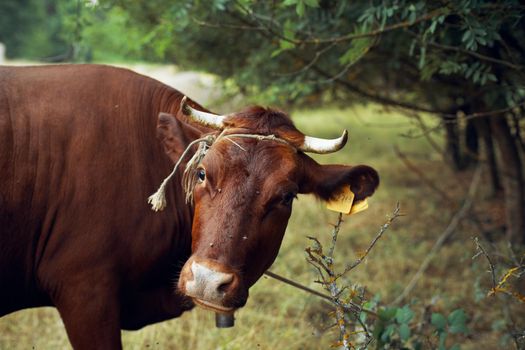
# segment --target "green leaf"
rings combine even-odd
[[[438,331],[442,331],[445,330],[445,329],[447,322],[445,318],[442,314],[438,313],[433,313],[431,316],[431,324],[435,326]]]
[[[480,74],[483,73],[479,70],[476,70],[473,75],[473,79],[472,77],[474,83],[476,83],[480,81]]]
[[[472,38],[471,40],[467,42],[466,47],[467,49],[472,51],[476,51],[478,47],[478,45],[475,39],[476,38]]]
[[[281,54],[284,50],[283,50],[280,48],[277,49],[273,51],[272,52],[270,57],[273,58]]]
[[[490,73],[487,74],[487,79],[490,81],[496,82],[497,80],[496,76],[494,74]]]
[[[452,312],[448,317],[449,331],[454,334],[461,333],[466,334],[468,331],[468,327],[467,329],[465,322],[466,324],[467,317],[463,309],[457,309]]]
[[[450,350],[460,350],[461,348],[459,344],[454,344],[453,346],[448,349]]]
[[[468,31],[465,31],[462,37],[462,42],[470,41],[472,39],[473,35],[471,31],[470,30],[466,30]]]
[[[295,44],[285,40],[280,40],[279,42],[280,48],[281,50],[285,50],[294,48],[295,46]]]
[[[462,66],[459,64],[453,61],[445,61],[441,63],[439,70],[440,73],[446,75],[460,72],[462,70]]]
[[[420,56],[418,65],[420,69],[425,65],[426,57],[426,47],[422,46],[420,49]]]
[[[429,30],[430,33],[434,33],[438,22],[436,21],[438,20],[436,20],[432,21],[432,22],[428,30]]]
[[[472,30],[479,36],[483,36],[487,35],[487,33],[483,28],[479,27]]]
[[[405,323],[403,324],[401,324],[399,328],[399,334],[402,341],[405,341],[409,339],[411,334],[411,332],[409,326]]]
[[[372,333],[373,338],[377,340],[380,340],[380,337],[384,330],[384,323],[380,320],[376,322],[375,321],[374,327]]]
[[[416,44],[417,43],[416,40],[412,40],[411,44],[409,48],[409,56],[413,56]]]
[[[365,312],[361,312],[359,315],[359,319],[362,323],[366,323],[367,318],[367,314]]]
[[[445,332],[441,332],[439,336],[439,341],[438,350],[446,350],[446,345],[445,347],[447,337],[447,333]]]
[[[293,40],[295,39],[295,31],[296,25],[291,20],[287,20],[284,25],[283,30],[283,35],[286,39]]]
[[[486,83],[487,79],[487,74],[485,73],[484,72],[481,76],[480,80],[480,84],[483,85]]]
[[[296,7],[296,11],[299,17],[303,17],[305,12],[305,5],[303,1],[301,0],[299,0]]]
[[[395,330],[396,326],[395,324],[389,324],[384,331],[381,336],[381,340],[384,342],[388,342],[393,334]]]
[[[397,308],[391,307],[386,307],[388,308],[381,309],[378,311],[378,315],[381,320],[385,321],[389,321],[393,319],[395,317]]]
[[[417,19],[417,15],[415,11],[411,11],[409,15],[409,24],[412,25],[415,21]]]
[[[397,309],[396,314],[396,321],[400,324],[408,324],[413,317],[414,315],[413,311],[407,306],[409,305],[406,305],[402,308]]]
[[[480,65],[479,61],[477,62],[475,62],[469,66],[468,67],[465,72],[465,76],[467,79],[471,79],[470,78],[474,73],[476,71],[479,69]]]
[[[282,4],[282,5],[287,6],[292,6],[297,4],[298,0],[285,0]]]
[[[350,63],[352,64],[356,62],[367,53],[371,44],[371,38],[362,38],[360,39],[356,39],[352,41],[351,46],[339,59],[339,62],[344,65]]]

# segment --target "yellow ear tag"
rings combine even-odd
[[[364,200],[358,201],[355,203],[353,205],[349,214],[350,215],[352,215],[358,213],[367,209],[368,207],[368,202],[366,197]]]
[[[355,196],[351,190],[349,186],[345,186],[333,199],[327,202],[327,208],[330,210],[347,214],[351,213],[353,201]]]

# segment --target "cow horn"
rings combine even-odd
[[[300,151],[321,154],[326,154],[336,152],[343,148],[346,143],[348,138],[348,134],[347,130],[344,130],[342,135],[338,138],[334,139],[326,139],[318,138],[307,136],[304,137],[304,141],[302,145],[298,147]]]
[[[224,121],[224,116],[217,115],[197,110],[191,107],[187,102],[187,98],[185,95],[181,101],[180,108],[183,114],[189,117],[193,121],[199,124],[215,129],[221,130],[224,128],[223,119]]]

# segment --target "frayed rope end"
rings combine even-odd
[[[205,154],[208,147],[208,143],[212,143],[215,138],[214,136],[209,135],[204,138],[202,138],[192,141],[186,148],[176,163],[171,173],[164,179],[159,188],[155,193],[148,197],[148,203],[151,204],[152,208],[155,212],[162,211],[166,206],[167,202],[165,193],[167,184],[170,179],[175,175],[178,168],[182,160],[190,150],[192,146],[198,143],[203,142],[199,147],[199,151],[192,157],[192,161],[196,161],[194,159],[197,155],[200,157],[198,161],[200,161]]]
[[[151,204],[152,208],[155,212],[160,211],[162,211],[166,206],[165,188],[164,183],[163,183],[156,192],[149,197],[148,198],[148,203]]]

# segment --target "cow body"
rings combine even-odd
[[[376,171],[366,166],[320,165],[304,153],[319,150],[320,154],[345,145],[346,133],[335,141],[308,137],[297,130],[287,115],[281,112],[259,107],[222,117],[203,112],[201,107],[190,101],[187,105],[181,93],[159,82],[124,69],[90,64],[19,68],[0,67],[0,316],[25,308],[50,305],[58,308],[73,346],[80,349],[117,349],[121,348],[120,329],[135,329],[176,316],[196,305],[222,313],[231,313],[246,303],[249,289],[272,263],[277,255],[296,194],[312,193],[328,201],[344,186],[350,186],[357,201],[372,195],[380,182]],[[146,200],[162,181],[189,144],[204,135],[209,149],[187,174],[192,188],[182,189],[183,165],[164,189],[167,205],[164,211],[153,212]],[[193,195],[191,204],[185,201],[188,190]],[[190,149],[189,158],[198,150],[196,146]]]
[[[63,318],[75,317],[89,322],[90,315],[81,315],[76,304],[93,304],[92,310],[102,313],[92,322],[117,323],[117,328],[136,328],[178,315],[193,304],[174,293],[175,266],[181,266],[190,254],[191,234],[191,211],[183,201],[181,191],[169,191],[168,196],[172,204],[169,211],[158,213],[151,211],[146,200],[173,166],[155,137],[157,115],[161,110],[169,112],[176,108],[182,96],[179,92],[153,80],[125,70],[101,66],[58,66],[27,68],[0,68],[0,286],[0,315],[28,307],[58,305]],[[75,315],[68,315],[69,310],[75,310]],[[85,324],[86,333],[91,325]]]

